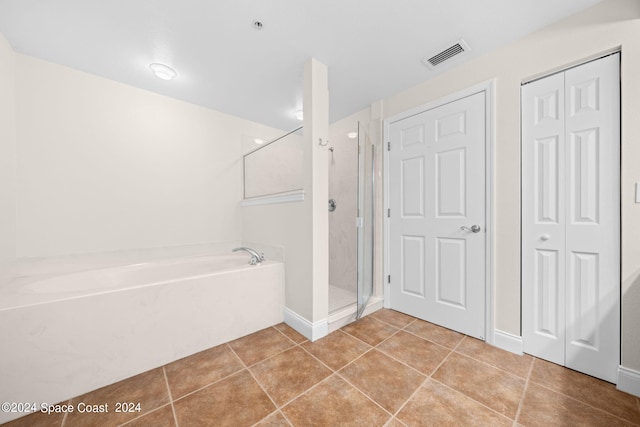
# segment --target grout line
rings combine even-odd
[[[455,352],[460,355],[465,356],[476,361],[480,362],[493,367],[522,379],[527,379],[528,375],[523,377],[499,366],[498,365],[481,359],[470,354],[459,351],[457,349],[457,345]],[[524,357],[524,354],[520,356],[512,353],[509,354],[519,357]],[[463,340],[468,338],[471,339],[476,339],[465,335],[465,337]],[[493,349],[503,351],[507,351],[494,347]],[[483,343],[484,345],[491,346],[490,344]],[[463,342],[459,343],[460,344]]]
[[[162,366],[162,369],[168,394],[172,412],[174,420],[176,427],[179,427],[177,416],[173,402],[174,402],[167,376],[165,366]]]
[[[342,330],[342,328],[337,330],[341,331],[351,337],[365,344],[371,348],[373,348],[375,347],[359,338],[354,335],[353,335],[348,332]]]
[[[428,378],[432,374],[426,374],[422,372],[410,365],[406,362],[397,358],[390,354],[389,354],[383,350],[376,347],[374,349],[386,356],[397,362],[423,376]]]
[[[458,346],[462,340],[462,339],[452,347],[449,347],[417,334],[411,331],[404,329],[402,330],[407,333],[415,336],[424,340],[429,341],[429,342],[437,345],[451,351],[458,347]],[[455,332],[459,335],[461,333]]]
[[[188,396],[203,390],[208,387],[210,387],[235,375],[238,374],[244,370],[248,370],[246,365],[244,363],[233,350],[228,343],[220,344],[221,345],[226,345],[234,356],[238,358],[238,360],[243,367],[240,369],[214,381],[204,385],[201,387],[187,393],[181,396],[176,399],[172,399],[172,402],[181,400]]]
[[[522,394],[514,420],[514,424],[517,423],[521,413],[525,398],[529,385],[529,383],[533,369],[533,366],[535,362],[535,358],[532,358],[526,379],[525,385]]]
[[[304,347],[302,345],[298,346],[309,355],[324,366],[324,367],[328,368],[332,373],[338,372],[325,363]]]
[[[402,426],[407,427],[405,423],[404,423],[394,416],[392,417],[391,417],[385,425],[385,427],[389,427],[391,424],[391,423],[395,421],[398,424]]]
[[[289,426],[293,426],[293,424],[284,413],[281,409],[276,410],[278,411],[289,425]]]
[[[153,413],[157,412],[162,409],[170,405],[170,403],[167,403],[147,412],[141,414],[120,424],[118,424],[118,427],[122,427],[130,424],[141,419],[142,418]],[[174,417],[174,422],[175,420],[175,415]]]
[[[496,414],[505,419],[512,422],[514,421],[513,419],[502,413],[501,413],[494,409],[466,394],[454,388],[449,386],[446,384],[441,382],[434,378],[432,378],[432,382],[433,381],[446,388],[454,392],[463,396]]]
[[[67,416],[69,412],[65,412],[63,416],[63,419],[62,419],[60,427],[64,427],[67,417]],[[67,401],[69,402],[72,400],[70,399]]]
[[[473,357],[464,353],[459,353],[461,352],[454,351],[457,355],[481,364],[493,369],[495,369],[519,380],[527,380],[529,376],[525,377],[519,376],[508,370],[504,369],[482,360]]]
[[[393,418],[397,417],[397,416],[413,398],[430,378],[430,376],[426,376],[426,377],[420,385],[414,391],[402,404],[393,415]]]
[[[538,382],[532,380],[531,382],[537,386],[545,389],[546,390],[559,395],[565,397],[581,404],[589,407],[597,411],[613,417],[623,421],[626,423],[636,423],[606,410],[595,406],[589,403],[571,396],[559,391],[550,388],[545,385]],[[534,360],[538,360],[535,357]]]
[[[258,385],[269,399],[277,410],[280,408],[262,384],[255,376],[253,373],[235,352],[231,346],[229,346],[229,347],[236,357],[238,357],[245,368],[244,369],[250,374],[253,379]],[[270,414],[266,416],[268,417]],[[267,359],[264,360],[268,360],[268,357]],[[266,418],[265,416],[263,419]]]
[[[393,418],[393,413],[392,413],[383,407],[376,401],[366,393],[358,387],[352,383],[345,377],[340,374],[341,373],[336,372],[335,376],[336,375],[344,381],[355,389],[360,393],[367,399],[374,403],[374,404],[380,408],[392,418]]]
[[[305,336],[305,340],[299,343],[295,341],[283,332],[280,330],[279,330],[275,325],[270,327],[274,329],[277,331],[292,342],[293,344],[298,345],[310,340],[308,340]],[[284,324],[283,322],[282,324]]]
[[[375,315],[374,317],[375,312],[367,316],[371,316],[374,319],[384,323],[395,328],[402,330],[408,326],[409,325],[415,322],[417,319],[403,313],[397,312],[398,313],[402,314],[408,317],[410,317],[413,319],[406,325],[402,326],[398,326],[391,323],[382,319],[378,319]]]

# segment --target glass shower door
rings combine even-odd
[[[358,196],[357,238],[357,307],[356,320],[361,317],[373,292],[373,263],[374,201],[375,177],[374,173],[375,157],[375,148],[371,141],[368,129],[359,121],[358,126]]]

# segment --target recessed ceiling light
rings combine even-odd
[[[357,138],[358,134],[357,132],[349,132],[347,135],[349,139],[353,139]]]
[[[297,120],[302,121],[303,119],[303,110],[298,110],[295,112],[295,116]]]
[[[259,30],[261,30],[262,29],[264,25],[262,21],[256,19],[256,20],[253,21],[253,25],[254,29]]]
[[[177,77],[177,72],[172,68],[164,64],[158,63],[152,63],[149,67],[156,76],[157,77],[164,80],[171,80]]]
[[[265,141],[263,139],[255,138],[254,141],[254,143],[260,145],[264,143]]]

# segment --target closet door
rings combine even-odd
[[[566,71],[565,78],[567,162],[565,166],[566,174],[566,269],[567,297],[566,312],[567,330],[565,364],[571,368],[615,383],[619,364],[620,276],[619,238],[620,234],[620,188],[619,81],[619,53]]]
[[[564,366],[565,350],[565,206],[565,187],[564,166],[565,162],[564,107],[564,73],[560,73],[524,86],[522,91],[522,276],[523,343],[526,352]]]
[[[526,85],[522,91],[522,238],[523,338],[525,351],[534,355],[615,383],[619,359],[620,284],[619,261],[619,140],[619,54],[615,54]]]

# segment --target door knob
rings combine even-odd
[[[469,232],[478,233],[481,231],[481,227],[478,225],[474,225],[470,227],[471,228],[465,226],[461,226],[461,230]]]
[[[540,238],[541,240],[546,241],[550,239],[552,237],[548,234],[542,234]]]

